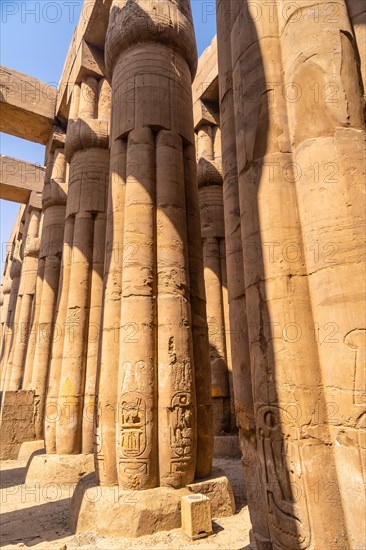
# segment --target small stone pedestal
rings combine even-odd
[[[43,483],[55,482],[59,484],[77,484],[82,477],[94,472],[94,454],[88,454],[68,455],[42,454],[33,457],[28,467],[25,483],[30,486],[39,483]]]
[[[108,487],[97,486],[94,478],[89,477],[80,481],[74,492],[71,507],[71,527],[75,533],[81,532],[96,531],[103,536],[117,536],[138,537],[152,534],[164,530],[170,530],[181,527],[181,500],[183,496],[191,496],[195,493],[209,494],[212,516],[216,518],[229,516],[235,514],[235,504],[230,483],[226,477],[214,478],[193,483],[182,489],[176,489],[165,487],[137,491],[129,490],[122,490],[119,486]]]
[[[201,494],[195,494],[182,497],[181,506],[182,529],[185,533],[188,536],[193,540],[204,538],[212,534],[212,523],[210,499],[206,496]]]
[[[35,439],[34,422],[34,391],[18,390],[20,391],[7,391],[3,393],[1,407],[0,430],[0,459],[4,460],[17,459],[21,444],[26,441],[31,441]]]

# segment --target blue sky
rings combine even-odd
[[[1,20],[0,45],[0,64],[33,76],[47,83],[58,84],[74,29],[77,24],[83,3],[83,0],[59,0],[55,1],[45,0],[34,1],[30,0],[0,0]],[[199,56],[210,43],[216,32],[215,0],[191,0]],[[2,154],[31,162],[43,164],[44,160],[44,146],[0,133],[0,149]],[[19,204],[0,200],[0,217],[1,263],[3,263],[5,246],[13,226],[19,206]]]

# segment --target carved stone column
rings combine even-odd
[[[11,286],[12,282],[10,276],[10,272],[12,252],[9,249],[6,259],[3,274],[1,285],[2,304],[1,307],[1,334],[0,363],[1,367],[0,376],[0,391],[2,391],[4,383],[4,378],[7,364],[5,360],[6,347],[8,332],[8,327],[7,323],[10,298]],[[10,246],[13,248],[13,242]]]
[[[21,275],[18,294],[17,307],[19,311],[18,325],[15,340],[15,345],[12,363],[12,369],[9,386],[9,390],[16,391],[22,388],[23,384],[24,375],[32,313],[36,288],[39,249],[39,239],[41,216],[41,210],[29,205],[25,224],[25,228],[21,251],[22,265]]]
[[[197,134],[198,181],[203,245],[204,272],[207,302],[207,315],[209,332],[213,409],[213,427],[215,435],[230,433],[232,424],[231,419],[231,396],[232,383],[231,376],[231,356],[228,360],[227,347],[227,337],[230,331],[228,320],[225,316],[225,302],[226,268],[224,218],[222,187],[222,167],[214,149],[216,134],[220,133],[217,127],[207,124],[199,127]]]
[[[233,376],[236,420],[239,432],[246,491],[255,540],[259,550],[266,550],[271,547],[265,503],[265,494],[261,479],[261,472],[258,457],[255,427],[252,380],[250,360],[247,313],[246,308],[246,297],[241,229],[241,215],[240,208],[234,101],[239,92],[233,86],[232,50],[236,41],[231,39],[231,29],[236,17],[235,4],[233,7],[224,0],[217,0],[217,28],[220,101],[220,125],[222,141],[223,195],[225,222],[226,260]],[[250,27],[247,20],[246,28]]]
[[[49,372],[50,355],[53,343],[59,339],[62,328],[55,326],[56,307],[60,273],[64,228],[66,197],[66,164],[63,147],[64,135],[58,130],[51,136],[48,148],[47,170],[42,199],[43,215],[43,226],[40,247],[36,300],[32,323],[31,340],[27,354],[26,375],[23,387],[33,389],[35,393],[35,423],[36,439],[44,440],[45,408],[47,383]]]
[[[218,35],[219,72],[226,75],[221,92],[223,107],[221,111],[222,129],[230,127],[234,112],[235,134],[231,149],[223,147],[223,163],[236,157],[239,180],[240,221],[249,336],[256,442],[252,457],[260,466],[262,493],[248,496],[254,536],[258,548],[357,548],[360,544],[356,522],[360,522],[364,504],[351,478],[361,478],[359,430],[364,420],[364,404],[352,407],[352,399],[363,398],[358,386],[359,360],[363,357],[360,278],[361,260],[358,251],[361,240],[361,200],[363,122],[361,95],[352,34],[343,0],[335,3],[340,18],[328,23],[324,34],[324,17],[328,16],[329,3],[288,2],[284,0],[276,3],[259,17],[256,2],[231,3],[230,15],[225,15],[226,3],[220,2]],[[315,247],[331,243],[343,249],[339,261],[330,268]],[[337,344],[324,341],[324,332],[333,321],[339,323],[341,337]],[[325,171],[334,160],[339,169],[339,179],[333,179],[328,191]],[[341,94],[336,102],[324,101],[331,86]],[[349,516],[350,499],[356,499],[360,515]],[[239,221],[236,212],[226,209],[228,222]],[[227,109],[231,78],[234,111]],[[348,477],[343,467],[345,462],[352,464],[353,475]],[[250,435],[243,430],[242,442]]]
[[[112,177],[117,173],[116,184],[110,187],[107,255],[112,266],[107,265],[106,299],[100,369],[97,435],[98,439],[97,456],[99,484],[112,484],[118,482],[120,499],[111,501],[106,487],[102,498],[93,504],[86,496],[80,503],[76,494],[73,505],[82,509],[73,515],[79,531],[85,529],[91,517],[98,517],[98,530],[110,533],[120,530],[133,536],[172,526],[180,522],[177,512],[177,503],[184,487],[195,479],[210,475],[213,443],[210,370],[196,167],[191,86],[197,60],[190,5],[187,0],[160,2],[115,0],[112,5],[106,43],[106,63],[112,84],[112,120],[111,125]],[[123,249],[119,269],[113,266],[111,236],[116,233],[113,217],[123,236]],[[119,350],[111,341],[112,315],[117,315]],[[138,507],[129,504],[124,496],[133,489],[138,491]],[[116,420],[109,410],[115,398],[118,406]],[[102,509],[111,509],[107,522]],[[118,351],[118,360],[108,354]],[[119,301],[120,309],[112,302]]]
[[[63,331],[62,338],[53,344],[48,387],[48,406],[56,405],[55,417],[51,416],[46,418],[46,452],[50,453],[47,459],[50,476],[65,459],[71,468],[62,479],[71,482],[79,477],[81,470],[85,473],[93,469],[93,420],[102,292],[108,175],[109,171],[108,126],[110,111],[110,87],[105,79],[98,80],[90,75],[82,79],[81,84],[75,84],[69,121],[66,134],[65,155],[69,165],[68,190],[66,206],[62,274],[60,280],[57,324]],[[42,456],[39,461],[33,463],[26,479],[31,480],[41,466]]]
[[[335,455],[339,490],[335,487],[331,498],[336,508],[342,510],[347,528],[349,546],[356,549],[362,546],[366,536],[364,517],[366,512],[365,492],[361,486],[365,484],[366,462],[364,435],[366,424],[366,361],[365,260],[366,256],[365,237],[366,208],[365,191],[366,143],[363,86],[359,69],[359,53],[365,55],[364,44],[356,44],[346,7],[352,2],[338,1],[337,14],[328,24],[325,37],[321,23],[311,19],[305,1],[301,11],[301,33],[297,32],[297,25],[292,23],[293,13],[288,10],[282,26],[282,46],[286,85],[297,82],[301,85],[302,93],[296,102],[288,102],[289,131],[297,173],[295,180],[313,317],[322,379],[327,419],[330,426],[331,440]],[[319,96],[314,100],[312,85],[315,80],[320,91]],[[329,4],[320,1],[320,7],[325,10]],[[307,61],[299,62],[300,53]],[[362,32],[364,37],[366,30],[364,26]]]
[[[3,394],[1,403],[0,420],[0,459],[13,459],[17,457],[21,444],[25,441],[34,440],[33,404],[34,393],[21,390],[28,340],[29,328],[35,289],[38,255],[38,248],[37,243],[41,213],[39,208],[35,208],[29,204],[18,227],[17,236],[11,259],[10,276],[12,282],[10,291],[7,324],[7,339],[4,350]]]
[[[21,222],[19,232],[15,241],[13,253],[11,260],[10,273],[11,286],[9,300],[7,320],[6,323],[7,329],[5,337],[4,349],[4,353],[2,357],[3,367],[3,391],[7,391],[9,388],[11,378],[13,358],[15,347],[15,340],[19,325],[18,322],[20,314],[20,307],[17,308],[18,292],[20,283],[20,279],[22,267],[22,262],[21,253],[23,224]]]
[[[150,12],[148,3],[113,2],[107,36],[106,61],[112,77],[112,151],[116,140],[126,143],[126,188],[124,200],[124,233],[122,267],[121,323],[119,369],[112,374],[120,377],[118,402],[122,408],[118,420],[117,456],[119,484],[123,487],[147,488],[165,484],[179,486],[193,479],[196,465],[196,406],[202,411],[199,439],[209,437],[210,425],[210,406],[200,386],[197,406],[194,370],[194,353],[197,358],[205,341],[204,318],[200,309],[204,299],[199,286],[201,272],[188,284],[192,261],[200,262],[200,251],[188,248],[188,231],[199,232],[197,204],[189,204],[195,197],[186,198],[194,183],[190,158],[194,152],[191,100],[191,78],[197,61],[189,9],[185,2],[178,8],[169,3],[154,5]],[[141,435],[129,433],[130,410],[141,416]],[[145,33],[148,46],[134,41],[134,17],[140,17],[141,32]],[[176,422],[184,422],[176,440],[171,438],[169,426],[176,416]],[[210,452],[208,447],[205,459],[199,458],[199,467],[207,474],[210,469]],[[206,378],[207,359],[196,366],[196,376]],[[165,26],[166,10],[173,10],[176,23],[170,28]],[[192,335],[192,322],[204,325],[196,340]],[[179,81],[173,76],[172,58],[181,76]],[[175,55],[167,42],[171,39],[178,49]],[[138,437],[136,444],[140,450],[133,450],[132,437]],[[162,35],[156,34],[157,24],[162,25]],[[99,427],[103,433],[103,408]],[[183,31],[181,38],[177,33],[178,27]],[[191,239],[192,246],[197,247],[197,241]],[[160,395],[159,384],[165,386]],[[99,392],[103,401],[103,386]],[[203,457],[203,448],[197,453]],[[106,362],[101,369],[110,367]]]

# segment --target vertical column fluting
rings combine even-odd
[[[63,340],[62,358],[55,357],[56,363],[52,380],[58,387],[57,412],[59,416],[56,426],[56,453],[61,454],[89,454],[93,452],[93,417],[96,375],[96,366],[98,351],[95,339],[99,340],[99,331],[102,295],[102,267],[104,260],[105,225],[107,184],[109,170],[108,131],[110,87],[104,78],[99,81],[92,77],[84,77],[80,87],[76,85],[73,108],[67,130],[65,146],[66,157],[70,165],[69,172],[64,243],[70,246],[71,260],[66,260],[65,281],[68,287],[67,295],[62,298],[63,288],[60,296],[65,302],[60,315],[64,316],[65,332]],[[94,335],[97,328],[98,336]]]
[[[120,324],[122,284],[122,269],[124,245],[124,224],[126,181],[126,163],[127,141],[120,139],[111,142],[110,157],[110,175],[108,199],[105,253],[104,286],[100,352],[97,387],[98,401],[96,421],[96,466],[99,482],[103,485],[118,485],[116,461],[116,429],[118,384],[111,384],[111,380],[116,380],[118,371],[121,329]],[[131,244],[130,253],[135,251],[135,245]]]
[[[37,439],[45,439],[44,431],[46,396],[51,351],[55,341],[60,337],[60,327],[55,326],[57,298],[59,283],[63,241],[66,198],[66,163],[63,146],[64,136],[58,132],[51,137],[47,163],[47,170],[42,199],[43,217],[43,223],[39,257],[39,265],[34,314],[32,325],[32,338],[33,342],[28,353],[26,366],[28,385],[23,385],[25,389],[29,388],[35,391],[35,429]]]
[[[359,67],[358,49],[352,30],[347,9],[353,3],[342,0],[337,3],[338,17],[328,22],[326,37],[321,22],[310,17],[306,2],[301,3],[301,11],[295,17],[301,20],[301,36],[297,31],[293,21],[294,14],[289,10],[281,28],[285,78],[288,88],[296,81],[301,85],[302,93],[298,100],[287,104],[290,138],[298,176],[295,181],[312,309],[332,445],[335,455],[340,497],[338,508],[343,508],[350,548],[361,547],[366,534],[362,525],[366,507],[365,495],[359,480],[365,481],[366,457],[362,434],[365,428],[366,410],[365,378],[366,316],[364,295],[365,257],[365,189],[366,143],[363,88]],[[327,2],[319,2],[321,11],[327,9]],[[314,98],[314,81],[320,93]],[[300,51],[307,61],[299,62]]]
[[[117,435],[117,449],[121,449],[117,457],[119,465],[118,478],[120,486],[130,487],[135,477],[129,473],[135,468],[141,488],[155,487],[158,481],[157,446],[157,384],[155,338],[155,300],[153,284],[155,270],[154,213],[155,191],[155,141],[153,132],[148,127],[131,131],[128,137],[126,167],[126,183],[122,272],[120,363],[118,386],[122,429]],[[139,410],[143,418],[139,419],[139,432],[133,432],[133,416],[128,416]],[[128,469],[123,467],[126,463]]]
[[[8,314],[6,324],[7,326],[6,339],[4,347],[4,354],[2,358],[3,364],[3,391],[9,390],[12,371],[13,358],[15,349],[15,340],[17,333],[19,324],[18,321],[20,315],[21,297],[18,301],[18,295],[22,265],[21,253],[23,224],[21,224],[20,232],[19,232],[15,243],[13,255],[10,267],[10,272],[11,286],[9,299]]]
[[[15,339],[15,349],[13,359],[12,370],[9,389],[16,391],[22,388],[23,383],[31,323],[32,309],[36,290],[39,246],[39,234],[41,218],[41,211],[37,208],[29,206],[26,223],[21,255],[23,260],[21,276],[18,294],[18,307],[20,307],[18,326]]]
[[[265,496],[258,457],[254,415],[254,401],[249,348],[248,326],[241,232],[241,220],[239,204],[239,189],[234,102],[235,95],[240,91],[233,88],[233,73],[231,31],[236,15],[236,6],[231,7],[225,0],[217,0],[217,11],[218,53],[220,102],[220,123],[222,146],[223,192],[225,224],[226,258],[231,346],[236,419],[239,432],[247,496],[254,537],[259,549],[269,549],[271,544],[265,502]]]
[[[222,267],[222,263],[225,259],[225,246],[224,217],[222,187],[222,171],[221,166],[215,159],[214,143],[216,131],[214,125],[201,125],[198,130],[197,141],[198,180],[203,247],[204,269],[207,304],[207,314],[209,331],[212,387],[214,431],[216,435],[230,431],[231,419],[230,408],[230,394],[228,360],[226,345],[226,332],[230,327],[225,325],[224,308],[224,285]]]
[[[106,64],[112,80],[112,118],[111,149],[120,151],[119,158],[126,156],[126,169],[118,168],[118,178],[122,184],[119,196],[117,188],[110,188],[110,202],[115,198],[119,203],[110,206],[123,233],[123,249],[121,271],[113,266],[106,279],[104,322],[99,379],[98,461],[100,483],[113,483],[115,467],[121,487],[142,489],[164,485],[179,487],[193,480],[196,471],[207,475],[211,469],[212,441],[209,356],[205,312],[202,261],[197,243],[200,238],[198,195],[190,192],[196,185],[191,86],[197,60],[189,2],[184,1],[160,3],[113,1],[106,42]],[[108,365],[108,355],[115,347],[111,337],[110,317],[120,301],[119,330],[119,361]],[[113,414],[107,411],[112,397],[118,398],[117,427],[113,426]],[[116,429],[116,466],[111,455],[110,442],[105,438]],[[109,385],[117,384],[117,392],[105,389],[107,371],[111,376]],[[108,221],[107,235],[115,235],[114,218]],[[196,410],[202,409],[201,423],[197,426]],[[197,376],[200,381],[200,390],[196,391]]]
[[[8,359],[9,347],[13,328],[10,324],[11,320],[11,315],[12,303],[11,299],[12,279],[10,275],[12,263],[14,259],[14,251],[15,253],[19,233],[21,229],[21,221],[25,206],[21,206],[16,219],[12,233],[7,246],[7,254],[3,274],[1,286],[3,295],[3,302],[1,312],[1,326],[2,328],[1,337],[0,368],[1,366],[0,383],[0,390],[3,391],[4,387],[8,363]]]

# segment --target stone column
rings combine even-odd
[[[342,20],[330,24],[324,36],[324,22],[309,3],[278,1],[258,18],[258,3],[231,3],[231,19],[224,21],[222,2],[218,38],[220,71],[232,75],[235,121],[235,144],[239,183],[240,217],[250,352],[257,446],[256,456],[260,466],[266,514],[248,497],[255,539],[258,548],[359,547],[352,534],[353,522],[348,513],[347,494],[357,499],[361,510],[364,504],[342,470],[344,480],[340,481],[340,456],[332,426],[333,406],[344,399],[348,388],[344,374],[349,346],[349,362],[356,374],[363,351],[361,341],[361,307],[355,297],[356,329],[354,334],[348,305],[361,290],[351,291],[344,276],[352,269],[353,280],[360,281],[358,257],[354,248],[360,239],[354,232],[361,219],[360,192],[362,124],[360,114],[360,87],[344,1],[336,2]],[[338,268],[334,270],[323,264],[316,265],[312,257],[319,235],[347,245]],[[345,189],[346,178],[334,182],[328,193],[316,167],[325,168],[325,151],[342,164],[340,173],[352,176],[352,198]],[[319,342],[319,328],[330,328],[326,323],[332,316],[332,307],[342,323],[344,348],[336,345],[330,361],[330,348]],[[314,100],[315,87],[331,84],[335,77],[335,88],[342,90],[342,100],[330,107],[325,105],[323,92]],[[360,474],[359,454],[360,449],[345,451],[353,463],[354,477]],[[358,426],[351,421],[351,408],[347,407],[347,420],[355,431],[354,445],[346,445],[357,448]],[[333,422],[343,426],[336,434],[342,439],[347,424],[342,415]],[[342,215],[346,236],[343,242],[335,220]],[[222,129],[231,119],[232,113],[221,109]],[[268,521],[269,535],[263,531],[264,519]],[[334,403],[329,396],[340,388]],[[223,150],[224,164],[230,153]],[[320,2],[316,7],[324,9],[327,3]],[[309,180],[315,170],[316,183]],[[229,42],[232,55],[226,56]],[[332,300],[332,284],[336,295]],[[331,502],[327,491],[332,490]]]
[[[78,530],[84,529],[91,517],[98,517],[98,530],[111,533],[121,530],[133,536],[180,524],[176,506],[184,487],[198,478],[210,475],[213,443],[210,369],[198,196],[191,87],[197,60],[191,13],[188,1],[149,2],[142,0],[131,2],[117,0],[112,3],[106,45],[106,64],[112,83],[111,147],[113,154],[112,176],[116,173],[120,191],[113,185],[110,190],[108,229],[108,257],[112,267],[107,266],[106,299],[100,369],[97,460],[100,485],[118,483],[120,499],[108,500],[108,490],[94,505],[85,497],[75,517]],[[123,234],[123,251],[119,269],[113,266],[111,239],[118,226]],[[118,313],[113,300],[121,304],[118,312],[119,344],[118,360],[109,354],[117,348],[111,338],[112,315]],[[130,505],[125,495],[133,489],[138,491],[138,507]],[[115,398],[118,404],[117,422],[108,410]],[[110,510],[108,522],[102,507]]]
[[[1,369],[0,380],[0,391],[3,387],[3,374],[5,374],[6,361],[4,357],[7,338],[7,334],[8,328],[7,323],[9,306],[11,287],[10,269],[11,263],[11,251],[9,251],[6,258],[3,274],[1,285],[1,294],[2,298],[1,311],[1,332],[0,339],[1,337],[0,358]],[[13,243],[11,243],[10,247],[13,247]]]
[[[66,160],[70,163],[67,196],[62,275],[60,282],[57,323],[63,328],[63,339],[53,345],[48,390],[49,405],[57,397],[56,418],[48,417],[46,421],[46,452],[57,454],[46,459],[52,465],[49,469],[61,467],[64,459],[71,468],[63,473],[62,481],[76,481],[82,473],[86,473],[93,469],[93,420],[102,294],[108,175],[109,171],[108,126],[110,111],[110,87],[106,80],[85,75],[80,84],[75,84],[69,121],[66,135],[65,150]],[[56,428],[49,429],[53,419]],[[37,464],[27,479],[34,475]]]
[[[188,143],[192,148],[194,142],[191,101],[191,81],[196,65],[196,55],[190,11],[187,2],[158,4],[114,2],[112,6],[106,46],[107,65],[112,76],[112,141],[121,137],[127,140],[127,159],[121,313],[123,327],[131,327],[137,334],[122,334],[119,366],[121,382],[118,400],[121,408],[118,421],[121,437],[117,442],[117,454],[119,482],[122,487],[146,488],[161,485],[179,486],[193,480],[195,471],[197,435],[196,428],[196,405],[205,413],[208,402],[196,403],[194,361],[197,345],[193,338],[189,277],[191,252],[187,245],[189,206],[186,196],[189,190],[185,180],[189,174]],[[129,425],[134,413],[140,415],[141,435],[129,432]],[[146,44],[135,44],[135,17],[139,22]],[[165,18],[171,11],[174,23],[172,27],[166,26]],[[208,366],[206,362],[196,365],[196,376]],[[173,76],[172,58],[180,74],[180,81]],[[210,472],[210,450],[208,446],[205,472]],[[203,431],[207,429],[205,417],[201,417]],[[126,100],[129,92],[134,97],[133,103]],[[132,437],[139,438],[135,451]]]
[[[331,442],[335,455],[339,488],[333,489],[330,508],[343,510],[347,530],[349,547],[361,548],[366,537],[364,518],[366,511],[365,493],[361,487],[365,482],[366,461],[364,435],[366,424],[365,352],[366,346],[366,312],[364,295],[365,259],[365,229],[366,213],[365,190],[366,143],[363,88],[359,68],[359,51],[353,34],[346,7],[354,4],[343,0],[336,3],[338,16],[328,23],[326,37],[320,21],[311,19],[306,1],[301,3],[301,11],[295,17],[301,20],[301,33],[297,32],[298,25],[291,23],[294,15],[289,9],[281,27],[285,78],[288,88],[294,81],[301,86],[302,93],[296,102],[288,102],[289,133],[298,176],[295,180],[298,199],[298,207],[305,252],[305,258],[320,366],[324,388],[325,406],[330,426]],[[313,82],[319,87],[320,94],[314,99]],[[329,4],[320,1],[320,8],[325,10]],[[306,61],[299,61],[300,52]]]
[[[265,503],[265,496],[258,457],[254,416],[253,393],[248,336],[248,324],[246,308],[246,296],[243,263],[243,253],[241,233],[241,215],[239,205],[239,190],[234,101],[238,90],[233,88],[233,78],[231,29],[235,19],[237,6],[228,4],[225,0],[217,0],[217,19],[220,104],[220,124],[222,144],[223,193],[225,224],[226,258],[232,362],[236,420],[239,432],[246,491],[255,540],[259,549],[266,549],[271,547]],[[245,26],[248,30],[248,21]]]
[[[203,245],[204,272],[207,302],[207,314],[209,333],[213,406],[214,434],[230,433],[231,423],[231,406],[228,358],[226,346],[226,333],[229,329],[225,322],[224,295],[224,280],[225,273],[222,272],[222,265],[225,260],[225,241],[222,187],[222,169],[220,164],[215,161],[214,141],[217,130],[215,126],[206,124],[199,127],[197,134],[198,181]]]
[[[20,314],[20,307],[17,308],[18,294],[22,265],[22,261],[20,252],[22,243],[22,237],[23,225],[21,222],[21,227],[16,239],[12,258],[11,259],[10,272],[11,286],[9,300],[8,312],[6,324],[8,328],[4,345],[4,354],[2,358],[3,364],[3,391],[7,391],[9,388],[11,376],[14,350],[15,348],[15,340],[18,328],[18,322]]]
[[[98,401],[96,424],[96,466],[99,482],[103,485],[109,486],[118,484],[116,461],[116,431],[115,426],[117,418],[117,384],[111,384],[111,379],[115,378],[118,372],[119,356],[119,348],[122,281],[122,261],[124,246],[124,221],[126,182],[126,158],[127,142],[122,140],[115,140],[111,142],[110,157],[110,177],[108,199],[105,256],[103,305],[100,359],[97,387]],[[128,251],[133,254],[136,249],[133,245]]]
[[[22,379],[24,371],[24,356],[26,352],[33,296],[35,289],[35,278],[37,258],[37,246],[33,247],[35,238],[38,234],[40,211],[29,206],[18,226],[13,250],[10,257],[10,278],[12,282],[10,290],[8,313],[6,322],[7,328],[5,345],[3,351],[2,395],[0,415],[0,459],[16,459],[22,442],[34,439],[33,404],[33,392],[21,391]],[[27,235],[31,237],[27,241]]]
[[[61,417],[56,426],[56,450],[58,454],[90,454],[93,450],[93,416],[98,346],[102,293],[107,187],[109,168],[108,138],[109,100],[110,88],[105,79],[98,81],[92,77],[86,77],[81,83],[78,118],[70,121],[67,131],[66,142],[66,155],[70,164],[69,187],[66,211],[66,219],[73,219],[73,234],[70,241],[72,258],[71,262],[66,323],[67,332],[65,336],[60,380],[58,404]],[[71,422],[68,411],[73,417]]]
[[[39,237],[41,217],[41,210],[30,205],[27,212],[25,226],[24,235],[21,249],[22,267],[17,303],[19,310],[18,326],[14,342],[14,351],[12,365],[12,369],[9,386],[9,390],[16,391],[22,388],[25,368],[29,337],[33,304],[36,287],[38,262],[39,244]]]
[[[35,393],[35,423],[36,439],[44,440],[45,407],[47,382],[49,371],[50,355],[52,346],[60,337],[60,327],[55,326],[56,307],[59,282],[63,242],[66,196],[66,162],[63,149],[64,135],[58,129],[52,136],[48,145],[47,171],[42,199],[43,215],[43,227],[40,248],[35,310],[32,322],[32,339],[27,356],[26,371],[26,379],[23,387],[33,389]]]

